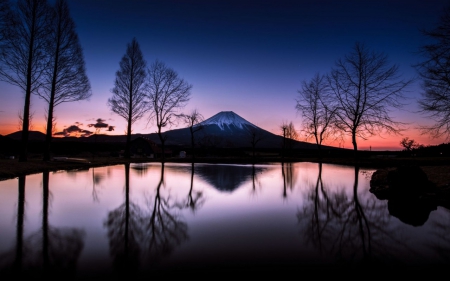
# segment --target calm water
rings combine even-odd
[[[240,165],[198,164],[165,164],[163,169],[160,163],[120,165],[76,171],[64,171],[30,175],[0,182],[0,277],[19,272],[37,276],[41,274],[76,277],[98,276],[107,277],[135,275],[143,276],[180,270],[219,271],[252,269],[258,272],[271,269],[283,272],[314,268],[382,265],[407,266],[413,268],[450,264],[450,212],[439,206],[418,222],[413,223],[389,214],[388,200],[378,200],[369,190],[369,181],[374,170],[334,165],[302,162],[289,164]]]

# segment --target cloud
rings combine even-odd
[[[110,125],[104,122],[106,121],[106,120],[99,118],[97,120],[96,118],[96,123],[94,123],[88,124],[88,127],[94,127],[96,129],[96,133],[100,132],[100,130],[105,128],[108,131],[114,131],[115,126]]]
[[[56,136],[62,136],[67,137],[74,136],[87,137],[93,134],[91,131],[80,128],[79,126],[82,125],[81,123],[77,122],[75,122],[75,124],[68,127],[62,130],[64,131],[60,132],[57,132],[53,135]]]

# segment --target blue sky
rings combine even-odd
[[[196,108],[206,119],[221,111],[233,111],[250,122],[276,134],[280,134],[280,125],[284,122],[293,122],[296,128],[300,130],[302,119],[295,109],[297,93],[303,80],[308,80],[317,72],[325,74],[330,71],[336,61],[350,52],[356,41],[362,42],[372,50],[385,53],[392,64],[398,64],[405,79],[417,76],[412,65],[422,60],[417,53],[419,47],[426,42],[419,30],[433,28],[439,19],[442,8],[450,2],[441,0],[417,1],[305,0],[290,1],[206,0],[183,1],[161,0],[68,0],[71,14],[76,23],[86,62],[87,73],[91,83],[93,95],[90,100],[64,104],[56,107],[57,129],[61,130],[77,122],[85,129],[99,117],[116,129],[111,134],[124,134],[126,127],[125,120],[111,112],[107,106],[119,62],[126,50],[126,45],[135,37],[140,45],[148,65],[157,59],[164,62],[192,85],[192,97],[183,112]],[[17,130],[19,122],[17,117],[23,106],[23,95],[17,87],[0,82],[0,130],[2,135]],[[423,144],[437,144],[443,142],[420,135],[414,128],[430,121],[426,117],[416,113],[420,89],[417,81],[408,89],[409,104],[404,111],[393,113],[396,120],[410,123],[410,129],[403,134]],[[400,150],[399,142],[402,136],[385,136],[358,141],[361,150],[370,146],[374,149],[394,148]],[[35,95],[32,99],[33,129],[43,131],[45,111],[41,100]],[[153,133],[157,128],[144,118],[133,126],[133,133]],[[342,146],[350,148],[352,143],[348,140]]]

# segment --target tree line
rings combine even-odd
[[[37,95],[47,103],[46,116],[47,120],[46,131],[46,148],[44,154],[44,160],[50,160],[50,147],[55,119],[54,112],[56,106],[64,102],[69,102],[87,99],[92,95],[90,82],[86,74],[85,65],[82,49],[75,28],[75,24],[70,15],[68,5],[65,0],[57,0],[53,6],[48,4],[46,0],[20,0],[16,2],[11,2],[7,0],[0,0],[0,79],[20,88],[25,94],[23,111],[21,116],[22,126],[21,146],[19,158],[19,162],[26,162],[30,122],[31,94]]]
[[[317,73],[309,80],[303,80],[296,101],[296,109],[301,115],[303,120],[301,132],[308,138],[313,139],[320,150],[322,143],[325,139],[339,139],[346,135],[351,137],[352,145],[356,155],[358,148],[357,138],[366,139],[372,136],[384,133],[399,135],[403,132],[406,124],[395,120],[392,115],[393,110],[402,108],[405,104],[407,88],[415,79],[402,79],[398,66],[390,63],[386,54],[374,51],[361,42],[356,42],[351,52],[343,58],[338,60],[330,72],[325,74]],[[423,36],[429,39],[429,43],[420,47],[419,52],[423,57],[423,61],[414,65],[421,83],[421,98],[417,101],[420,108],[419,113],[426,115],[429,119],[435,121],[432,125],[419,127],[422,134],[429,134],[435,138],[444,136],[448,139],[450,135],[450,31],[450,6],[444,10],[436,27],[431,30],[421,30]],[[409,138],[404,139],[399,143],[405,147],[415,144],[408,142]]]
[[[51,144],[55,122],[54,108],[62,103],[89,99],[92,95],[89,78],[87,77],[83,52],[76,30],[76,26],[71,16],[67,0],[57,0],[53,6],[45,0],[19,0],[15,2],[0,0],[0,80],[4,81],[21,88],[25,94],[23,111],[21,115],[21,145],[19,162],[26,162],[30,122],[31,95],[36,95],[44,100],[48,106],[46,110],[46,139],[43,161],[49,161],[51,156]],[[183,79],[172,69],[162,62],[157,60],[148,67],[136,39],[133,38],[120,62],[112,91],[112,97],[108,99],[107,103],[111,111],[124,118],[127,123],[127,136],[125,157],[130,158],[130,142],[133,123],[149,112],[149,121],[155,121],[164,152],[164,141],[163,129],[172,124],[177,117],[184,116],[188,122],[189,116],[195,121],[199,121],[199,113],[194,111],[191,116],[175,114],[190,100],[192,86]]]
[[[50,161],[52,136],[55,124],[55,107],[62,103],[89,99],[92,95],[90,83],[86,73],[83,51],[66,0],[57,0],[53,6],[45,0],[0,0],[0,79],[18,87],[25,93],[21,123],[22,136],[19,162],[26,162],[30,120],[31,95],[36,95],[46,102],[46,142],[43,160]],[[302,81],[295,107],[302,117],[302,134],[308,139],[314,139],[319,151],[325,139],[338,139],[350,135],[355,155],[358,149],[358,140],[385,133],[400,134],[405,124],[393,119],[392,110],[402,108],[405,104],[407,87],[415,80],[402,78],[397,65],[390,63],[386,54],[373,51],[363,43],[356,42],[350,53],[337,61],[329,73],[316,73],[312,79]],[[188,114],[178,113],[190,101],[192,85],[180,77],[177,72],[157,59],[148,66],[137,40],[133,38],[127,47],[116,72],[112,94],[107,103],[111,111],[125,119],[127,123],[125,157],[129,159],[132,125],[146,115],[149,122],[155,122],[163,152],[166,138],[162,132],[180,118],[190,127],[192,147],[194,142],[195,125],[204,119],[197,109]],[[450,6],[444,10],[436,29],[422,31],[423,35],[431,39],[432,43],[422,46],[420,52],[425,60],[415,65],[422,82],[422,97],[418,102],[422,112],[436,122],[432,126],[420,128],[434,137],[450,136],[450,78],[450,43]],[[290,145],[288,141],[298,136],[292,122],[281,125],[284,141],[283,150]],[[253,133],[251,141],[253,150],[260,138]]]

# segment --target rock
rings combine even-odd
[[[415,226],[422,226],[428,219],[431,212],[437,210],[437,205],[427,200],[422,200],[421,198],[417,198],[412,197],[408,198],[395,197],[388,200],[388,208],[390,215],[396,217],[403,222],[410,225]]]
[[[436,192],[436,185],[429,181],[426,174],[419,166],[413,165],[404,166],[401,166],[396,169],[384,169],[375,171],[370,181],[370,191],[380,199],[387,199],[391,196],[399,196],[403,197],[418,196],[425,193]]]
[[[394,170],[388,172],[387,177],[387,184],[393,193],[398,194],[402,196],[416,196],[424,193],[431,192],[435,192],[435,185],[429,181],[426,174],[419,166],[415,165],[411,165],[407,166],[401,166]]]
[[[390,214],[396,217],[405,223],[415,226],[421,226],[427,221],[429,214],[437,208],[437,204],[423,195],[436,194],[436,186],[428,178],[425,172],[419,166],[411,165],[409,166],[402,166],[395,169],[391,169],[377,170],[372,176],[370,183],[370,191],[379,199],[384,200],[388,199],[388,209]]]

